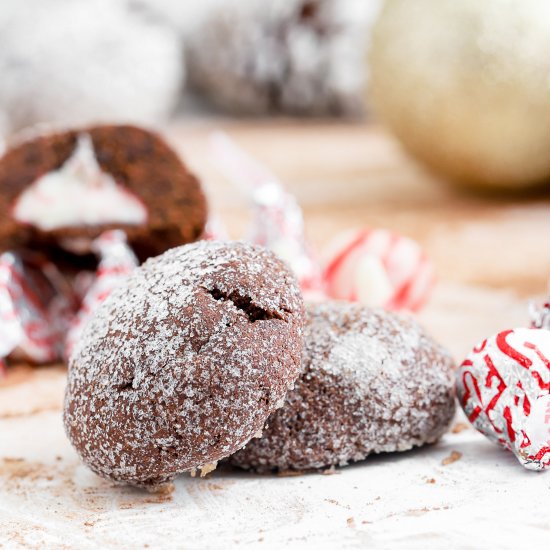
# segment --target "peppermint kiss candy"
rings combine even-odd
[[[64,275],[43,255],[29,251],[7,252],[0,255],[0,361],[7,357],[20,359],[38,364],[53,362],[62,359],[63,341],[70,321],[76,310],[77,304],[75,295]]]
[[[298,279],[302,291],[310,300],[322,295],[321,271],[312,249],[306,237],[302,210],[294,196],[286,191],[283,185],[268,169],[251,157],[222,132],[216,132],[212,137],[212,150],[216,164],[224,175],[240,189],[249,200],[252,210],[252,223],[249,229],[247,240],[270,249],[292,269]]]
[[[518,328],[505,331],[485,340],[474,349],[462,364],[457,374],[457,391],[460,402],[468,418],[475,428],[491,440],[500,444],[514,453],[522,465],[531,470],[544,470],[550,466],[550,330]]]
[[[409,238],[396,234],[384,229],[373,229],[365,228],[344,233],[333,241],[327,250],[324,275],[327,294],[332,298],[360,302],[369,306],[377,306],[392,310],[407,309],[415,312],[424,305],[434,285],[435,279],[433,265],[417,242]]]

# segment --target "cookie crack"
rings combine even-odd
[[[115,385],[114,387],[117,391],[121,393],[129,391],[133,389],[134,378],[133,375],[130,379],[123,382]]]
[[[243,312],[251,323],[258,321],[271,320],[275,319],[279,320],[283,320],[282,316],[279,312],[266,310],[253,303],[252,299],[248,296],[240,294],[237,290],[230,293],[225,292],[217,288],[206,290],[216,301],[230,301],[239,310]]]

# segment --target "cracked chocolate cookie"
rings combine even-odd
[[[335,302],[309,306],[308,319],[304,333],[303,371],[293,390],[288,393],[284,406],[271,416],[262,438],[253,440],[231,458],[233,464],[256,471],[317,469],[361,460],[371,453],[403,451],[437,440],[446,430],[455,413],[453,361],[445,350],[430,338],[414,320],[382,310],[371,309],[358,305]]]
[[[132,273],[126,283],[111,294],[85,328],[70,360],[68,385],[65,398],[64,421],[68,437],[83,460],[97,474],[115,481],[141,486],[153,486],[167,481],[183,471],[207,468],[241,448],[253,437],[259,435],[269,414],[282,405],[285,396],[300,372],[304,309],[298,284],[288,269],[272,252],[243,242],[200,242],[170,250],[158,257],[150,259]]]
[[[206,200],[198,181],[187,169],[173,150],[157,134],[137,127],[110,125],[39,136],[11,147],[0,160],[0,250],[21,246],[45,248],[61,248],[73,254],[85,256],[89,251],[90,241],[107,229],[123,229],[140,259],[159,254],[170,248],[196,240],[203,231],[206,220]]]

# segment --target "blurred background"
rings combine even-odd
[[[550,4],[541,0],[275,0],[249,0],[185,2],[178,0],[5,0],[0,8],[0,132],[8,142],[35,125],[60,126],[127,120],[160,129],[204,182],[214,209],[224,220],[232,236],[242,235],[248,215],[242,196],[220,175],[210,156],[209,139],[211,131],[222,128],[246,150],[270,168],[297,197],[303,207],[310,239],[319,247],[342,229],[364,225],[387,227],[418,239],[435,261],[442,281],[455,285],[441,301],[447,308],[462,307],[469,299],[475,310],[482,294],[495,307],[521,297],[544,292],[550,268],[548,181],[550,172]]]

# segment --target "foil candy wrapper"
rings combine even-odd
[[[227,135],[217,131],[211,138],[212,149],[215,162],[223,174],[243,192],[248,199],[253,211],[253,218],[246,240],[269,248],[290,266],[296,275],[304,293],[323,294],[323,283],[320,264],[316,259],[312,248],[306,239],[304,226],[303,213],[294,196],[287,192],[279,180],[263,166],[238,147]]]
[[[550,330],[535,328],[518,328],[501,332],[483,341],[469,354],[457,372],[457,395],[466,415],[476,429],[493,441],[512,451],[522,465],[529,470],[544,470],[550,468]]]
[[[87,319],[109,294],[130,272],[138,264],[137,259],[127,243],[125,234],[121,231],[107,231],[92,243],[92,248],[99,258],[99,264],[96,273],[82,272],[71,282],[42,254],[27,251],[7,252],[0,255],[0,366],[4,366],[4,360],[8,357],[37,364],[47,364],[67,358]]]
[[[72,320],[70,329],[65,342],[65,358],[68,359],[86,323],[92,314],[114,289],[122,283],[130,273],[139,263],[137,258],[127,242],[126,234],[120,230],[113,230],[102,233],[92,244],[92,250],[98,255],[99,261],[97,270],[92,281],[84,295],[78,312]]]
[[[56,267],[42,254],[26,251],[6,252],[0,255],[0,360],[9,356],[37,364],[51,363],[60,360],[63,355],[63,342],[71,320],[78,306],[78,301],[68,281]]]

